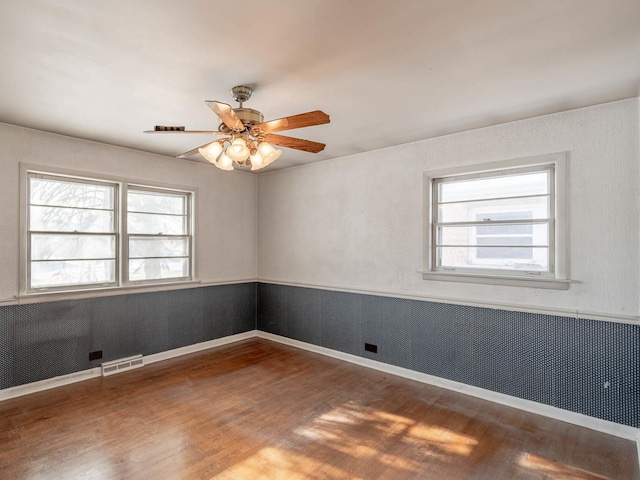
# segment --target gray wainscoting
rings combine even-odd
[[[0,307],[0,388],[7,388],[99,366],[102,362],[137,354],[147,355],[248,331],[258,329],[313,344],[599,418],[640,428],[640,326],[578,318],[534,314],[414,300],[260,283],[243,283],[181,290]],[[103,359],[89,361],[89,351],[103,350]],[[364,350],[365,342],[377,345],[377,354]]]
[[[640,427],[640,326],[578,318],[526,313],[405,299],[260,283],[258,287],[257,329],[309,343],[537,402],[634,427]],[[365,342],[377,345],[377,354],[364,350]]]
[[[256,283],[245,283],[149,293],[134,294],[0,307],[0,388],[6,388],[80,371],[99,366],[102,362],[139,354],[148,355],[256,329]],[[103,359],[89,361],[89,351],[103,350]]]

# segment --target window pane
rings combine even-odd
[[[115,260],[75,260],[73,261],[59,261],[39,262],[35,261],[31,262],[31,284],[32,288],[39,288],[59,286],[68,286],[94,284],[115,283]]]
[[[35,231],[85,232],[100,233],[109,233],[114,231],[114,211],[90,210],[86,210],[74,208],[43,207],[37,206],[30,206],[29,215],[30,230]]]
[[[127,198],[128,206],[128,211],[151,213],[159,213],[179,215],[186,215],[186,197],[182,194],[167,194],[163,193],[129,190]]]
[[[476,227],[476,236],[487,235],[533,235],[533,224],[512,224],[510,225],[485,225]]]
[[[483,238],[490,238],[498,245],[513,245],[513,237],[522,238],[530,238],[531,245],[540,246],[547,246],[549,241],[548,234],[548,224],[544,223],[542,224],[493,225],[465,226],[452,226],[438,227],[438,232],[436,240],[437,245],[472,245],[479,244]]]
[[[154,257],[165,257],[188,256],[188,238],[154,237],[155,238],[142,237],[134,238],[129,239],[129,254],[130,258]]]
[[[79,183],[75,182],[49,179],[33,178],[30,178],[30,203],[42,205],[79,207],[105,209],[113,209],[114,205],[114,199],[115,187],[113,186]]]
[[[488,245],[497,246],[495,245],[504,246],[509,245],[532,246],[533,242],[532,236],[528,235],[524,235],[520,236],[514,235],[516,236],[481,237],[477,237],[477,245]]]
[[[477,259],[495,259],[497,260],[504,259],[533,260],[533,248],[524,248],[506,247],[502,246],[500,247],[495,247],[477,248]]]
[[[490,268],[499,269],[548,271],[548,248],[516,247],[437,247],[438,266],[457,268]]]
[[[166,258],[162,259],[133,259],[129,261],[129,277],[130,281],[138,281],[160,279],[181,278],[185,278],[189,276],[189,262],[187,258]]]
[[[127,218],[127,226],[129,234],[149,234],[182,235],[187,234],[187,226],[186,217],[180,216],[173,216],[156,214],[134,213],[128,213]]]
[[[493,220],[507,220],[528,219],[535,218],[540,219],[549,218],[550,214],[549,207],[549,196],[543,196],[541,197],[526,197],[514,199],[489,200],[470,202],[466,202],[442,204],[438,205],[438,222],[461,222],[482,220],[486,218]]]
[[[115,236],[111,235],[61,235],[31,234],[31,256],[32,260],[48,260],[95,259],[115,259]]]
[[[454,202],[468,200],[476,200],[490,198],[500,198],[517,196],[549,194],[549,171],[499,176],[439,183],[439,202]]]

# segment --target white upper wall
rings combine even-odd
[[[256,275],[256,176],[252,174],[224,172],[206,165],[138,151],[51,134],[0,123],[0,234],[2,241],[0,252],[0,301],[12,299],[18,292],[19,268],[19,222],[20,162],[95,174],[138,180],[150,184],[170,184],[197,188],[196,205],[196,266],[198,279],[205,283],[254,279]]]
[[[260,175],[258,181],[258,278],[262,280],[352,290],[376,291],[402,295],[446,298],[618,315],[638,316],[640,243],[639,102],[636,98],[441,137]],[[476,164],[563,151],[569,151],[569,273],[573,282],[567,291],[422,280],[421,276],[423,239],[423,170]]]

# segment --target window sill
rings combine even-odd
[[[38,292],[16,295],[15,298],[21,304],[38,303],[48,301],[71,300],[141,293],[186,289],[200,286],[201,282],[197,280],[192,281],[172,282],[152,284],[111,287],[48,292]]]
[[[451,282],[472,283],[494,285],[524,287],[563,290],[568,290],[571,280],[551,278],[529,278],[509,276],[469,274],[459,273],[447,273],[428,271],[421,271],[424,280],[431,280]]]

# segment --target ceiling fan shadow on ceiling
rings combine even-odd
[[[276,145],[317,154],[325,148],[325,144],[317,142],[275,134],[275,132],[329,123],[330,116],[319,110],[282,118],[265,122],[262,113],[256,110],[243,107],[243,103],[250,99],[253,89],[247,86],[236,86],[230,90],[235,101],[239,102],[239,107],[233,108],[228,104],[216,101],[204,101],[221,120],[218,131],[200,130],[185,130],[185,126],[155,126],[154,130],[148,130],[143,133],[197,134],[220,135],[225,136],[177,156],[177,158],[185,158],[198,153],[215,166],[223,170],[234,170],[234,164],[240,167],[249,166],[253,172],[269,165],[279,158],[282,152],[272,146]]]

